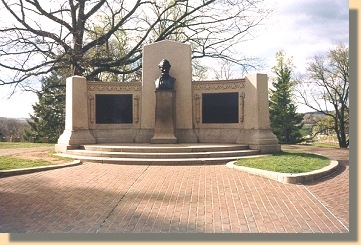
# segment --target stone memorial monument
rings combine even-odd
[[[268,79],[266,74],[248,74],[244,78],[229,80],[205,81],[192,81],[191,45],[166,40],[143,46],[142,81],[128,83],[87,81],[84,77],[76,76],[68,78],[66,84],[66,118],[65,129],[56,146],[57,152],[65,152],[70,149],[75,149],[87,144],[167,144],[199,144],[197,143],[247,145],[251,149],[259,150],[262,154],[280,151],[280,146],[276,137],[271,131],[269,119],[268,88]]]

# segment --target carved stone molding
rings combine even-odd
[[[141,84],[120,83],[95,83],[89,82],[87,85],[88,91],[92,91],[96,92],[107,91],[124,92],[128,92],[141,91]]]
[[[244,121],[244,102],[245,94],[246,93],[242,92],[240,94],[240,102],[239,100],[240,106],[240,122],[243,123]]]
[[[199,94],[195,94],[194,96],[195,104],[195,119],[196,123],[199,123],[200,121],[200,102],[201,96]]]
[[[135,110],[134,118],[134,122],[137,123],[139,122],[139,108],[140,100],[140,96],[136,95],[133,100],[134,100],[134,112]]]
[[[90,95],[88,96],[89,104],[89,109],[90,119],[90,123],[93,124],[95,123],[95,99],[94,95]]]
[[[238,80],[240,81],[228,82],[197,82],[193,83],[193,89],[194,91],[203,90],[207,91],[208,90],[237,90],[245,87],[245,81],[243,80]]]

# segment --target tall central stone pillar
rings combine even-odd
[[[135,142],[140,143],[149,143],[153,137],[159,134],[155,133],[157,127],[155,120],[159,117],[155,115],[158,102],[157,102],[155,90],[157,90],[155,83],[156,79],[160,76],[160,72],[157,68],[158,63],[164,59],[169,61],[171,65],[170,76],[176,78],[174,85],[174,89],[177,95],[173,99],[176,109],[174,112],[175,124],[174,128],[176,137],[178,143],[194,143],[199,141],[193,129],[192,110],[192,74],[191,51],[191,45],[180,43],[168,40],[164,40],[144,46],[143,50],[142,91],[142,98],[140,106],[141,113],[140,116],[140,130],[136,137]]]
[[[156,96],[155,119],[154,133],[154,137],[151,139],[151,143],[162,144],[168,144],[177,143],[177,139],[175,135],[175,121],[176,123],[175,116],[176,112],[175,107],[175,100],[176,102],[175,95],[176,95],[175,91],[163,90],[155,90]]]

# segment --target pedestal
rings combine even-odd
[[[156,144],[168,144],[177,143],[177,139],[175,135],[175,114],[176,116],[175,107],[175,91],[161,90],[157,90],[159,91],[155,91],[156,95],[155,119],[154,133],[154,137],[151,139],[151,143]]]

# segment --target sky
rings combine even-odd
[[[282,49],[288,57],[292,57],[295,73],[303,74],[306,70],[307,64],[313,56],[323,54],[341,43],[348,44],[349,40],[349,4],[348,0],[275,0],[271,2],[274,10],[267,20],[258,29],[254,35],[254,39],[250,41],[241,43],[239,47],[243,55],[251,57],[259,57],[262,61],[263,67],[256,72],[262,73],[271,74],[271,68],[276,64],[276,53]],[[33,112],[32,105],[37,102],[37,97],[34,93],[18,91],[9,98],[13,88],[9,86],[0,86],[0,117],[21,118],[28,118]],[[298,112],[310,111],[305,107],[298,105]]]
[[[276,0],[275,10],[265,24],[253,41],[249,42],[245,45],[246,50],[250,50],[248,54],[263,58],[265,63],[264,69],[258,72],[270,73],[272,68],[276,63],[276,53],[281,50],[285,50],[286,56],[291,57],[295,66],[295,72],[304,73],[306,69],[307,64],[314,55],[323,54],[340,43],[348,44],[349,38],[349,17],[348,0]]]

